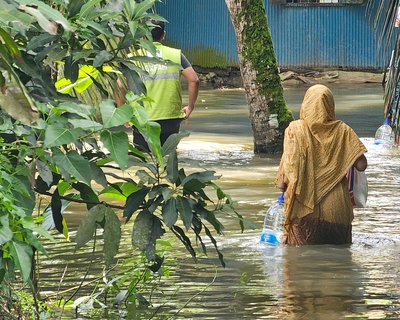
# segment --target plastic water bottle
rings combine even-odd
[[[263,230],[261,234],[260,241],[263,242],[276,245],[281,243],[281,236],[283,235],[284,225],[284,195],[282,192],[282,195],[278,197],[277,201],[267,210],[264,222]]]
[[[377,130],[375,134],[375,139],[374,143],[380,145],[390,146],[394,145],[395,138],[394,133],[391,126],[390,125],[390,121],[388,117],[383,124]]]

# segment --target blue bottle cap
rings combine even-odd
[[[384,124],[387,125],[391,125],[389,117],[385,119]]]
[[[277,201],[280,203],[284,203],[284,192],[278,197]]]

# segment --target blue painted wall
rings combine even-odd
[[[279,66],[283,68],[297,69],[302,68],[339,68],[357,70],[383,70],[390,55],[382,49],[378,50],[377,34],[368,18],[365,5],[350,5],[342,6],[325,4],[317,6],[296,4],[288,5],[272,4],[267,0],[265,4]],[[220,67],[237,66],[238,61],[235,35],[224,0],[164,0],[164,3],[157,6],[157,12],[168,20],[167,31],[167,41],[171,44],[181,48],[192,64],[207,67]]]

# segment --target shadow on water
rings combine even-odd
[[[182,165],[189,170],[209,169],[223,175],[218,183],[237,201],[237,210],[258,227],[241,233],[237,221],[223,218],[226,229],[224,236],[217,238],[227,266],[223,270],[211,251],[208,259],[201,257],[195,264],[181,248],[174,253],[178,263],[169,278],[164,280],[163,295],[155,293],[152,301],[154,308],[159,307],[157,319],[171,316],[175,319],[199,318],[210,319],[304,319],[308,320],[365,319],[400,319],[400,203],[398,194],[400,189],[400,148],[385,149],[373,144],[373,134],[383,120],[382,111],[382,89],[378,84],[365,85],[331,86],[336,102],[337,118],[345,121],[357,132],[367,147],[369,190],[367,208],[355,209],[355,217],[353,225],[353,245],[345,246],[269,247],[258,242],[266,209],[274,202],[279,193],[273,184],[280,157],[261,157],[253,154],[252,136],[244,94],[242,90],[202,90],[199,97],[199,103],[189,122],[183,127],[192,134],[180,143],[178,151]],[[296,118],[306,86],[285,88],[285,97]],[[62,273],[62,267],[69,258],[70,249],[63,247],[50,254],[58,264],[56,268],[48,265],[48,273]],[[85,253],[71,262],[76,271],[69,278],[72,282],[83,275],[78,275]],[[79,220],[80,214],[70,213],[68,218],[75,223]],[[128,239],[122,249],[129,253],[130,245]],[[116,315],[110,314],[107,319],[118,319]],[[123,316],[130,319],[129,313]],[[52,281],[47,280],[49,287]]]

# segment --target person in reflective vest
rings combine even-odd
[[[157,57],[173,62],[175,64],[148,64],[145,68],[148,73],[143,79],[147,92],[147,96],[153,101],[146,101],[144,105],[148,112],[150,120],[158,122],[161,127],[160,141],[162,145],[170,135],[179,132],[182,120],[189,118],[195,106],[199,89],[199,79],[194,69],[187,59],[180,50],[163,45],[161,42],[165,37],[165,23],[161,21],[151,21],[155,26],[151,31],[154,43],[156,47]],[[186,80],[188,91],[188,104],[183,107],[182,100],[181,75]],[[133,127],[134,144],[148,148],[147,144],[142,135]]]

